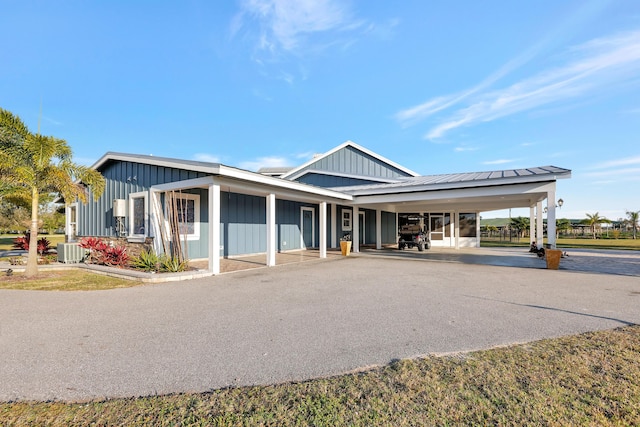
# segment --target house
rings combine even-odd
[[[67,237],[70,242],[81,236],[119,237],[131,242],[148,242],[160,253],[172,242],[180,241],[189,259],[206,259],[213,274],[220,272],[220,258],[254,254],[265,254],[267,266],[275,265],[276,252],[315,248],[325,257],[328,248],[337,248],[341,238],[351,237],[354,252],[358,252],[361,245],[381,246],[396,243],[399,225],[415,222],[428,231],[433,246],[453,247],[480,246],[479,212],[529,206],[533,225],[534,213],[541,223],[543,200],[555,200],[556,179],[570,177],[571,170],[550,166],[524,169],[422,176],[351,141],[347,141],[324,154],[318,155],[296,168],[270,168],[252,172],[220,164],[143,155],[108,152],[92,166],[106,177],[106,189],[100,198],[87,204],[71,203],[67,210]],[[548,218],[555,218],[555,203],[548,203]],[[550,233],[549,243],[553,245],[555,233]],[[542,228],[537,233],[541,242]]]

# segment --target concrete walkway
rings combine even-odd
[[[358,255],[242,271],[231,274],[188,281],[91,292],[0,291],[0,400],[80,400],[186,392],[201,392],[228,386],[277,383],[333,375],[413,356],[472,350],[640,323],[640,282],[634,271],[640,259],[640,254],[620,255],[620,263],[630,265],[631,274],[586,273],[573,271],[472,264],[443,259],[426,263],[406,252],[399,258],[394,252],[367,251]],[[589,254],[591,265],[609,265],[609,257]],[[446,252],[425,252],[425,257],[447,257]]]

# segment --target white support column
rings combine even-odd
[[[320,258],[326,258],[327,254],[327,203],[323,201],[319,205],[319,241],[320,247],[319,245]]]
[[[542,207],[542,201],[537,202],[536,209],[536,241],[538,248],[543,248],[544,246],[543,228]]]
[[[167,236],[166,231],[163,235],[165,224],[163,219],[161,202],[160,199],[160,192],[151,190],[150,193],[151,203],[150,214],[151,218],[150,219],[152,226],[152,236],[154,236],[153,242],[155,254],[163,254],[163,236]]]
[[[460,231],[459,226],[460,220],[459,215],[459,211],[456,210],[454,213],[454,217],[455,225],[454,229],[455,235],[455,249],[460,249],[460,244],[459,239]]]
[[[399,237],[399,218],[397,210],[395,213],[395,232],[396,234],[395,239],[395,243],[398,243]]]
[[[276,201],[275,194],[272,193],[266,196],[266,234],[267,232],[266,240],[267,246],[266,263],[268,267],[275,266],[276,264]]]
[[[555,193],[555,189],[547,192],[547,241],[551,248],[556,249],[556,216]]]
[[[331,219],[330,217],[331,239],[331,247],[334,248],[338,247],[338,243],[337,236],[338,232],[337,227],[338,222],[337,219],[337,207],[335,203],[331,203],[330,213]]]
[[[376,211],[376,249],[378,250],[382,249],[382,211],[378,208]]]
[[[480,212],[477,212],[475,213],[476,217],[476,247],[479,248],[480,248],[481,233],[480,220]]]
[[[211,184],[208,188],[208,197],[209,227],[208,262],[209,270],[215,275],[220,274],[220,260],[221,240],[220,227],[221,223],[220,212],[221,205],[220,190],[220,186],[216,184]]]
[[[529,232],[530,236],[530,247],[535,240],[536,242],[535,231],[535,215],[534,206],[530,206],[530,228]]]
[[[359,236],[360,232],[359,227],[359,208],[356,206],[354,206],[352,216],[352,252],[357,253],[359,252]]]
[[[455,212],[451,211],[453,212],[449,212],[450,218],[450,222],[448,226],[449,228],[449,247],[455,247]]]

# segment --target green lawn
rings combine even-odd
[[[201,394],[184,394],[110,400],[72,404],[57,402],[0,403],[0,426],[42,425],[63,426],[71,425],[122,426],[157,425],[264,426],[375,426],[456,425],[638,425],[640,421],[640,326],[623,328],[478,352],[395,362],[388,366],[348,375],[305,382],[261,387],[232,388]]]
[[[0,235],[0,251],[13,250],[13,245],[14,239],[18,237],[22,237],[23,235],[10,234]],[[45,237],[51,242],[51,246],[55,248],[57,245],[57,243],[61,243],[65,241],[65,236],[61,234],[44,234],[39,236],[39,238]]]
[[[562,237],[557,240],[557,248],[581,248],[604,249],[631,250],[640,250],[640,239],[601,239],[581,238],[579,239]],[[481,247],[508,247],[512,246],[519,247],[529,247],[529,237],[524,238],[508,240],[501,240],[498,238],[491,238],[483,237],[481,240]]]
[[[55,271],[40,269],[38,275],[32,278],[27,278],[21,273],[15,272],[10,276],[4,275],[0,276],[0,289],[29,290],[72,291],[80,291],[103,290],[118,288],[131,287],[141,285],[141,281],[130,280],[115,278],[78,269],[62,270]]]

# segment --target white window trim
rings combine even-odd
[[[187,235],[181,234],[179,238],[183,239],[186,237],[187,240],[200,240],[200,195],[196,194],[186,193],[181,193],[175,197],[178,198],[190,200],[194,200],[194,233],[188,234]],[[168,199],[165,202],[165,218],[168,211]],[[168,228],[168,224],[167,222],[167,230]]]
[[[307,250],[304,240],[304,211],[310,211],[312,215],[311,231],[312,235],[312,243],[311,247],[315,247],[315,209],[311,207],[301,207],[301,231],[300,235],[301,243],[300,247]]]
[[[78,204],[79,203],[75,202],[68,205],[68,210],[65,211],[65,233],[68,242],[75,242],[78,230],[77,231],[78,219]],[[71,222],[71,210],[75,210],[75,222]],[[72,226],[73,228],[73,232],[71,232]]]
[[[129,221],[129,229],[128,240],[133,241],[138,239],[143,241],[149,234],[149,201],[148,192],[144,191],[144,192],[129,193],[128,205]],[[137,233],[133,230],[134,214],[134,206],[133,199],[137,198],[144,198],[144,233]]]
[[[352,231],[353,227],[352,226],[352,217],[353,211],[351,210],[344,209],[342,210],[341,221],[341,230],[344,231]],[[345,225],[345,221],[348,221],[348,225]]]

